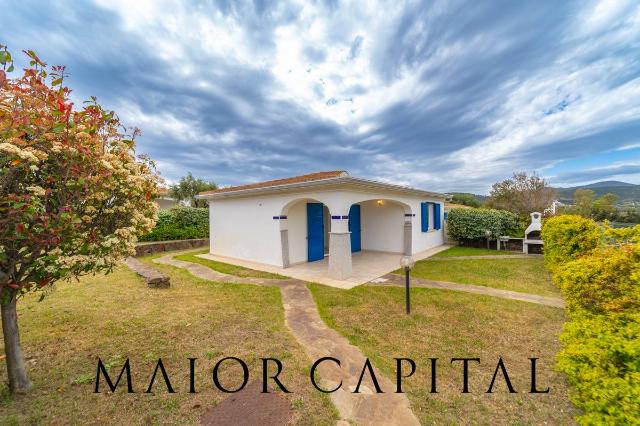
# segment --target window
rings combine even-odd
[[[442,204],[438,203],[428,202],[421,202],[421,228],[422,232],[429,232],[429,224],[432,223],[433,225],[432,229],[437,230],[441,230],[441,212]]]

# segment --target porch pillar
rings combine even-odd
[[[282,257],[283,268],[288,268],[290,265],[289,251],[288,234],[288,229],[281,229],[280,232],[281,239]]]
[[[411,217],[405,217],[404,230],[404,256],[412,256],[412,224]]]
[[[329,232],[329,263],[328,268],[329,276],[335,279],[345,279],[351,277],[352,272],[351,241],[350,232]]]
[[[350,232],[348,230],[348,214],[344,215],[332,215],[331,219],[331,232],[329,232],[329,246],[328,273],[331,278],[343,280],[350,277],[352,273],[351,240]]]

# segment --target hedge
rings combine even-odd
[[[492,209],[476,208],[457,208],[450,211],[447,216],[447,225],[448,235],[455,240],[470,240],[488,237],[485,231],[489,231],[489,238],[496,239],[501,236],[510,234],[520,227],[517,215],[508,211]]]
[[[578,419],[579,423],[586,425],[605,424],[637,424],[640,420],[640,323],[640,226],[617,231],[606,224],[598,225],[590,219],[567,215],[548,219],[543,225],[542,236],[545,242],[545,262],[564,297],[569,317],[561,335],[563,348],[558,355],[558,369],[566,374],[574,389],[571,396],[573,402],[585,412]]]
[[[168,210],[161,210],[158,215],[158,220],[155,226],[150,233],[139,238],[139,241],[160,241],[190,239],[205,238],[209,238],[209,210],[205,208],[181,207],[175,207]]]
[[[573,215],[561,215],[546,219],[543,227],[542,236],[544,243],[545,264],[548,268],[553,269],[557,265],[568,260],[576,258],[587,253],[596,248],[603,237],[602,230],[593,220],[579,216]]]

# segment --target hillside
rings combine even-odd
[[[612,193],[618,195],[618,203],[629,202],[640,203],[640,185],[617,181],[602,181],[586,185],[573,187],[559,188],[554,188],[557,192],[558,199],[562,202],[572,203],[574,192],[578,189],[589,189],[594,191],[597,198],[607,193]]]

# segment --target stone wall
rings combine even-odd
[[[209,238],[205,239],[199,239],[181,240],[169,241],[147,242],[137,244],[136,249],[136,257],[162,252],[176,250],[185,250],[193,248],[206,247],[209,245]]]

